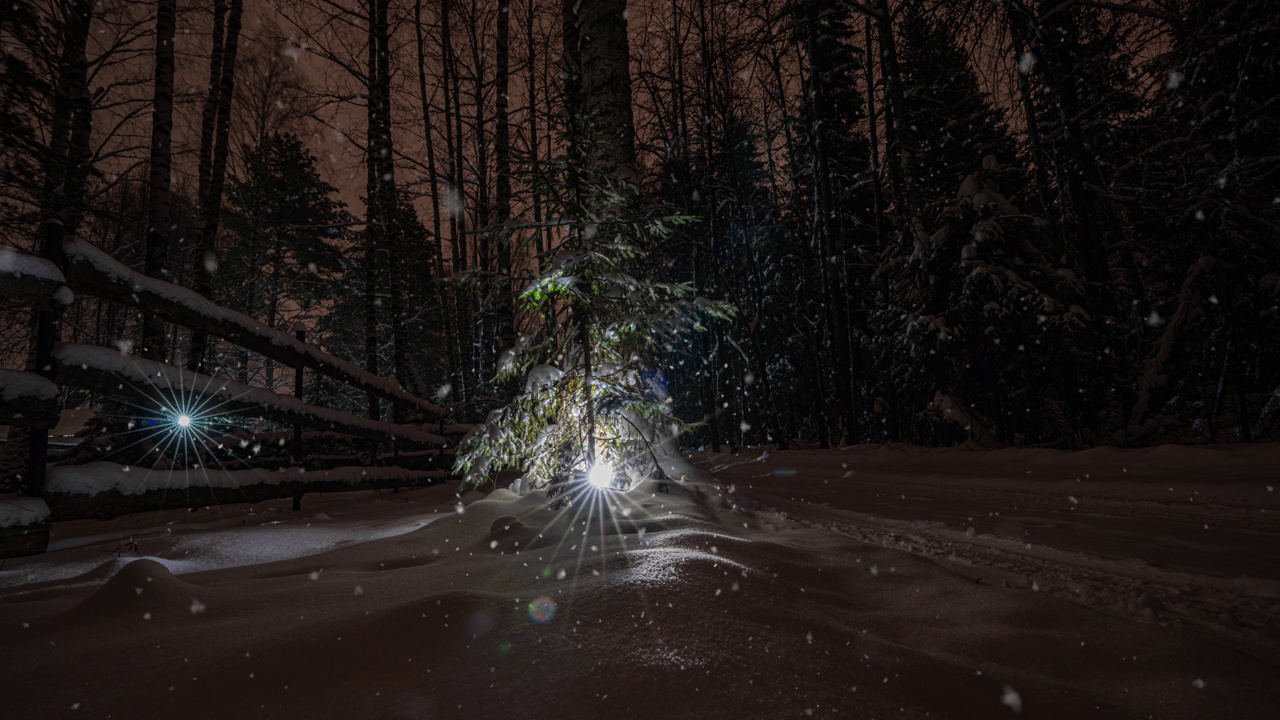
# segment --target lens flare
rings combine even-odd
[[[589,481],[593,486],[602,488],[611,486],[613,481],[614,470],[612,465],[606,462],[602,462],[592,466],[589,472],[588,477]]]
[[[183,428],[189,428],[192,424],[192,418],[187,415],[183,414],[178,416],[177,421],[178,425]]]
[[[549,622],[554,616],[556,608],[555,602],[549,596],[541,596],[529,602],[527,606],[527,611],[530,618],[534,623],[543,624]]]

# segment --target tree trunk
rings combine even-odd
[[[441,0],[441,52],[442,88],[444,99],[444,115],[445,141],[448,163],[448,177],[449,191],[447,196],[446,209],[449,218],[451,261],[451,274],[455,276],[467,266],[465,241],[461,234],[462,227],[459,218],[462,206],[460,174],[461,170],[458,149],[461,143],[460,134],[455,144],[454,125],[454,111],[457,96],[455,91],[450,16],[451,0]],[[460,401],[468,397],[469,378],[464,350],[465,339],[470,337],[470,332],[464,334],[462,321],[464,300],[456,288],[453,293],[453,314],[451,323],[455,330],[455,354],[452,359],[453,371],[453,390]]]
[[[866,44],[864,51],[865,81],[866,85],[865,96],[868,130],[868,143],[870,163],[869,168],[872,184],[873,210],[877,252],[883,251],[885,246],[884,238],[883,195],[879,149],[878,124],[876,117],[875,93],[873,72],[874,62],[873,44],[874,40],[872,19],[867,16],[864,20],[864,35]]]
[[[404,291],[401,258],[405,249],[399,223],[399,201],[395,179],[395,160],[391,113],[390,33],[388,15],[390,0],[376,0],[376,12],[371,20],[377,45],[376,60],[376,73],[372,77],[370,97],[378,97],[373,105],[377,118],[378,147],[376,154],[378,173],[380,248],[386,259],[387,277],[388,310],[392,327],[394,376],[401,387],[408,388],[408,344],[404,313]],[[399,421],[399,409],[392,405],[393,421]]]
[[[171,219],[171,182],[174,80],[174,42],[176,31],[176,0],[158,0],[155,39],[154,95],[152,109],[149,192],[147,207],[148,228],[145,245],[144,271],[146,275],[168,281],[170,274],[167,266]],[[165,328],[163,319],[144,309],[142,326],[141,347],[143,357],[155,360],[164,360]]]
[[[829,133],[835,131],[835,114],[833,110],[827,80],[835,71],[828,54],[821,51],[819,33],[819,8],[817,2],[807,5],[806,30],[810,68],[807,96],[810,104],[810,147],[814,188],[813,221],[816,245],[821,263],[825,300],[827,345],[830,353],[833,399],[832,415],[840,422],[837,436],[852,437],[852,379],[850,375],[850,347],[847,312],[848,300],[843,246],[832,225],[831,219],[835,212],[828,145]]]
[[[88,0],[75,0],[68,9],[69,22],[64,30],[54,89],[50,134],[43,166],[44,176],[41,194],[40,227],[41,254],[65,271],[64,237],[75,234],[83,217],[85,188],[91,161],[92,105],[87,83],[88,71],[86,53],[94,4]],[[39,309],[33,315],[33,340],[30,351],[29,370],[50,380],[56,376],[57,369],[52,350],[58,339],[58,315],[53,309]],[[43,493],[48,433],[46,428],[28,428],[15,433],[11,428],[10,439],[16,447],[26,444],[26,466],[21,478],[23,495],[38,496]]]
[[[243,9],[243,0],[231,0],[224,35],[218,6],[224,3],[220,0],[215,6],[214,46],[210,58],[210,80],[202,120],[198,186],[198,204],[200,223],[192,289],[206,297],[212,296],[212,274],[216,266],[216,239],[220,222],[221,205],[229,152],[229,130],[235,83],[235,68]],[[204,370],[209,338],[203,331],[192,330],[186,366],[194,371]]]
[[[528,0],[525,27],[527,47],[527,76],[529,143],[528,163],[531,176],[537,178],[539,171],[538,113],[535,40],[534,31],[534,16],[535,0]],[[543,220],[540,194],[535,183],[531,189],[531,202],[534,219],[534,249],[536,253],[535,272],[540,275],[543,269],[544,255],[549,248],[544,245]]]
[[[912,129],[906,119],[906,100],[901,71],[897,58],[896,40],[893,28],[893,12],[888,0],[875,0],[872,6],[876,16],[881,64],[881,76],[884,82],[886,100],[885,111],[885,136],[889,170],[899,214],[912,234],[920,222],[922,208],[915,177],[914,148],[917,142]]]
[[[446,249],[440,216],[439,179],[436,160],[435,143],[432,135],[431,108],[427,91],[425,39],[421,16],[422,0],[415,0],[415,26],[419,88],[428,165],[433,237],[438,244],[435,262],[435,284],[440,312],[442,316],[446,337],[446,352],[450,367],[450,377],[456,372],[458,355],[454,314],[445,285],[444,257]]]
[[[494,294],[493,229],[490,225],[490,193],[489,189],[487,123],[484,98],[485,54],[481,52],[482,39],[478,36],[480,29],[472,23],[470,41],[475,78],[471,88],[474,108],[474,126],[476,155],[475,176],[476,195],[475,200],[475,226],[479,231],[476,235],[476,263],[481,272],[480,288],[473,325],[476,334],[474,344],[476,350],[474,363],[477,383],[482,384],[492,379],[492,364],[497,352],[494,341],[492,305]]]
[[[593,0],[589,2],[565,0],[566,20],[572,15],[577,22],[573,34],[576,40],[577,67],[580,71],[582,115],[592,119],[594,133],[599,136],[598,162],[602,171],[609,172],[623,166],[634,171],[636,159],[634,144],[634,124],[632,110],[626,8],[626,0]]]
[[[511,168],[509,114],[509,72],[510,0],[498,0],[495,85],[496,102],[495,123],[495,153],[496,169],[495,186],[496,270],[495,275],[496,293],[493,299],[497,307],[495,343],[500,351],[513,346],[515,341],[514,314],[511,295],[512,255],[512,233],[506,226],[511,214]]]
[[[441,34],[445,69],[448,77],[445,88],[446,96],[446,123],[450,124],[452,134],[446,139],[451,155],[451,200],[449,209],[454,253],[455,273],[470,266],[469,250],[466,238],[466,194],[463,176],[465,165],[463,154],[463,123],[461,105],[461,82],[457,65],[457,59],[453,46],[450,20],[452,0],[444,0],[442,7]],[[466,321],[478,315],[474,292],[466,291],[462,302],[456,302],[458,313],[456,325],[459,330],[459,398],[465,402],[476,379],[476,338],[474,326]]]
[[[569,116],[569,143],[583,143],[583,120],[591,117],[595,164],[601,172],[615,172],[624,168],[634,168],[635,160],[633,123],[631,109],[628,38],[626,28],[626,0],[598,0],[588,3],[571,0],[564,0],[562,7],[564,22],[564,49],[566,64],[566,109]],[[586,450],[589,462],[594,460],[595,409],[591,391],[592,383],[591,311],[589,299],[574,303],[572,322],[576,325],[583,358],[587,425]],[[578,195],[577,178],[571,164],[569,194]]]
[[[383,195],[381,175],[382,165],[378,154],[391,151],[382,135],[381,94],[376,86],[380,75],[380,57],[381,43],[378,33],[377,15],[385,11],[385,0],[371,0],[368,6],[367,27],[366,100],[366,193],[364,318],[366,370],[373,375],[379,375],[378,341],[377,326],[378,321],[377,274],[378,259],[384,247],[386,218],[382,206]],[[381,419],[380,400],[372,393],[368,393],[368,417],[373,420]]]

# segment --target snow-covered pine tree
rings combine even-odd
[[[975,169],[987,155],[993,155],[1004,165],[1016,165],[1017,150],[1001,115],[987,100],[965,54],[949,31],[939,23],[939,7],[927,7],[919,1],[904,5],[900,23],[900,63],[906,103],[901,120],[910,126],[912,137],[918,140],[915,151],[917,192],[925,204],[948,203],[954,198],[958,183]]]
[[[689,218],[657,210],[641,211],[633,197],[634,185],[615,171],[600,171],[594,141],[569,144],[569,159],[546,164],[540,195],[547,200],[547,217],[565,232],[554,258],[516,298],[527,323],[533,324],[499,360],[497,382],[524,378],[524,389],[505,406],[492,412],[461,444],[455,470],[469,487],[481,485],[495,470],[521,468],[526,488],[542,487],[567,470],[593,463],[613,466],[615,483],[625,484],[629,476],[657,473],[655,446],[686,427],[673,413],[658,359],[667,348],[678,347],[688,334],[704,330],[703,320],[727,320],[734,311],[728,304],[699,298],[690,282],[670,283],[646,278],[639,270],[650,266],[648,249]]]
[[[917,239],[912,252],[893,252],[877,274],[889,291],[872,316],[876,372],[882,384],[876,402],[896,437],[932,444],[969,440],[986,446],[1040,444],[1077,438],[1100,412],[1098,405],[1108,400],[1103,393],[1081,393],[1102,354],[1094,345],[1093,320],[1083,306],[1084,288],[1072,270],[1053,263],[1062,253],[1045,221],[1020,210],[999,191],[1002,182],[1021,182],[1020,171],[1001,169],[993,157],[961,183],[958,196],[939,214],[933,235]]]

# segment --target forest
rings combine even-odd
[[[1280,482],[1280,18],[1275,2],[1230,0],[10,0],[0,12],[0,716],[18,718],[157,717],[193,719],[670,718],[1271,718],[1280,704]]]
[[[501,354],[548,323],[521,294],[557,269],[583,165],[623,167],[627,208],[644,255],[628,260],[630,283],[679,285],[731,311],[646,348],[643,361],[669,392],[689,446],[834,445],[864,442],[1049,447],[1248,441],[1274,437],[1280,406],[1280,195],[1276,148],[1277,24],[1266,3],[1210,0],[1012,0],[823,2],[791,0],[411,1],[155,2],[20,1],[2,20],[4,118],[0,130],[3,243],[40,256],[52,222],[137,271],[173,282],[282,331],[305,328],[311,341],[448,408],[451,419],[474,423],[515,395],[518,383],[499,376]],[[109,301],[75,300],[57,320],[60,340],[108,345],[274,390],[292,381],[279,363]],[[33,348],[31,309],[9,305],[0,340],[6,365],[21,368]],[[388,413],[345,388],[319,383],[307,390],[316,401],[356,413]]]

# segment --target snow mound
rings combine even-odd
[[[202,596],[207,598],[211,593],[210,589],[187,583],[175,577],[166,566],[152,559],[141,558],[127,563],[112,575],[107,582],[59,618],[59,622],[96,624],[111,623],[136,623],[135,630],[141,630],[146,622],[166,622],[191,618],[193,602]]]

